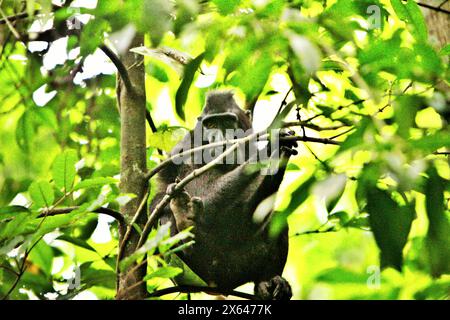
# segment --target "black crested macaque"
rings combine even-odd
[[[291,154],[297,154],[292,148],[297,146],[295,142],[280,143],[278,155],[279,168],[275,174],[265,175],[253,164],[248,161],[251,155],[245,156],[244,161],[217,165],[189,183],[184,190],[172,195],[170,206],[166,206],[161,218],[161,223],[172,222],[171,233],[175,234],[189,226],[194,226],[195,244],[177,255],[210,286],[229,290],[248,282],[255,282],[255,297],[264,300],[289,300],[292,295],[290,284],[281,276],[288,255],[288,231],[286,227],[276,238],[269,237],[268,230],[271,214],[262,222],[254,222],[253,215],[258,205],[265,199],[277,192],[281,183],[287,161]],[[217,141],[227,129],[240,129],[248,134],[252,127],[250,116],[238,106],[230,92],[226,91],[212,91],[207,97],[205,107],[194,129],[172,150],[171,155],[211,142]],[[159,192],[155,197],[151,206],[151,211],[166,193],[172,193],[176,182],[185,177],[194,170],[209,162],[199,151],[195,155],[187,157],[182,163],[172,163],[159,173]],[[204,134],[209,130],[220,134]]]

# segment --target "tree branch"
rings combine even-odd
[[[131,83],[128,72],[125,66],[118,56],[108,47],[106,45],[102,45],[100,48],[108,57],[115,66],[117,69],[121,79],[122,79],[126,88],[129,92],[134,92],[134,89]]]
[[[11,22],[18,20],[25,19],[29,16],[27,12],[23,12],[16,15],[14,15],[8,16],[2,19],[0,19],[0,25],[7,24],[8,21]]]
[[[317,125],[310,123],[309,123],[306,121],[296,121],[292,122],[285,122],[283,123],[283,127],[300,126],[305,127],[311,129],[315,131],[329,131],[336,130],[347,126],[345,125],[340,125],[325,127],[321,127]]]
[[[143,179],[143,172],[147,171],[146,154],[146,121],[145,117],[146,111],[146,102],[145,73],[142,56],[137,55],[127,50],[121,59],[120,67],[127,71],[132,89],[128,90],[125,78],[118,84],[117,97],[121,110],[121,116],[120,167],[120,192],[125,193],[134,193],[136,197],[121,207],[121,212],[126,220],[132,220],[140,208],[145,208],[146,200],[141,207],[142,199],[146,198],[149,191],[149,187],[147,181]],[[144,265],[127,278],[127,273],[117,273],[117,291],[116,300],[127,300],[133,298],[144,299],[147,295],[145,282],[139,285],[124,295],[125,290],[140,282],[146,274],[146,265]],[[132,228],[123,250],[123,258],[133,254],[137,248],[139,233]],[[130,48],[140,46],[144,43],[144,35],[137,33],[130,44]],[[126,224],[119,228],[119,247],[121,246],[127,230]],[[140,214],[135,223],[141,228],[145,225],[146,218]],[[117,258],[117,263],[121,262]]]
[[[450,11],[447,10],[442,8],[441,6],[435,7],[421,2],[417,2],[417,6],[418,5],[424,8],[442,13],[444,13],[450,15]],[[402,0],[404,1],[406,0]]]
[[[225,290],[223,289],[204,286],[176,286],[174,287],[167,288],[155,291],[149,295],[152,297],[160,297],[167,294],[179,292],[180,293],[195,293],[204,292],[208,294],[219,295],[223,295],[227,296],[230,295],[246,299],[253,300],[257,299],[255,295],[240,292],[233,290]]]
[[[317,234],[330,233],[334,232],[338,232],[339,230],[334,229],[334,227],[331,227],[331,228],[323,230],[317,229],[319,230],[312,230],[303,232],[299,232],[292,235],[291,237],[302,236],[302,235]]]
[[[208,163],[200,168],[193,171],[186,177],[176,184],[172,194],[166,194],[153,210],[150,215],[145,225],[138,243],[138,247],[142,246],[147,238],[148,234],[164,208],[170,201],[174,194],[178,191],[182,190],[189,182],[198,177],[218,164],[222,162],[222,160],[237,149],[241,145],[257,137],[262,133],[255,133],[243,138],[219,142],[206,145],[191,149],[173,156],[166,160],[147,174],[145,175],[145,179],[149,179],[166,166],[174,159],[178,157],[191,154],[196,151],[212,147],[212,145],[217,146],[225,144],[234,143],[232,146],[227,149],[220,155],[212,161]],[[325,144],[338,145],[341,143],[330,139],[301,136],[289,136],[280,138],[281,141],[305,141],[322,143]],[[260,137],[261,141],[269,139],[269,134],[265,133]]]
[[[244,138],[220,141],[196,147],[171,156],[162,162],[160,164],[144,175],[145,179],[149,180],[176,159],[185,157],[190,155],[196,152],[204,150],[222,146],[227,144],[236,143],[241,143],[244,139],[246,142],[248,137],[244,137]],[[333,140],[329,138],[319,138],[304,136],[290,136],[288,137],[281,137],[280,140],[283,141],[299,141],[321,143],[323,144],[340,145],[340,142]],[[302,126],[307,121],[303,121],[299,122],[288,122],[283,125],[283,127]],[[269,140],[269,135],[263,131],[258,133],[258,137],[259,141]],[[325,128],[322,130],[332,130],[330,126],[329,128]]]
[[[124,225],[125,225],[125,221],[123,216],[118,212],[108,208],[102,207],[101,207],[91,212],[95,213],[104,214],[112,217],[117,220],[119,224]],[[75,206],[74,207],[58,208],[51,209],[47,211],[45,211],[37,217],[40,218],[58,215],[62,214],[66,214],[71,212],[79,208],[79,207]]]

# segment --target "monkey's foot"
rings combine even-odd
[[[189,227],[194,225],[194,220],[195,216],[200,215],[203,211],[203,202],[200,198],[196,197],[191,197],[185,190],[181,190],[174,193],[174,189],[177,183],[175,183],[168,186],[167,190],[167,194],[172,196],[170,203],[170,208],[175,218],[176,224],[178,231],[181,231]]]
[[[292,296],[292,290],[290,285],[287,280],[286,280],[280,276],[276,276],[271,279],[267,281],[263,281],[258,283],[255,283],[255,287],[254,291],[257,298],[263,300],[289,300]]]
[[[287,138],[295,135],[295,132],[290,130],[285,129],[281,129],[283,130],[280,130],[280,149],[281,153],[287,155],[288,157],[292,155],[297,155],[298,153],[295,149],[298,145],[298,143],[294,140],[284,140],[281,138]]]

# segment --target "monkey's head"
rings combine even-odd
[[[240,129],[245,132],[252,127],[250,113],[243,110],[239,107],[234,99],[233,94],[229,91],[212,91],[207,96],[206,102],[202,114],[198,119],[199,121],[198,126],[201,126],[202,130],[210,133],[207,137],[208,142],[211,143],[219,140],[220,137],[225,137],[227,128],[235,130]]]

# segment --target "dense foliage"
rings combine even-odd
[[[145,58],[147,107],[156,125],[157,133],[147,127],[148,167],[153,168],[196,121],[208,90],[215,88],[233,89],[242,106],[254,110],[255,125],[260,129],[269,124],[281,105],[298,135],[339,141],[339,145],[300,141],[299,155],[292,158],[276,201],[276,214],[271,229],[275,234],[287,222],[291,235],[288,261],[284,275],[292,285],[295,299],[337,298],[364,299],[404,299],[449,298],[450,288],[450,171],[448,153],[450,149],[448,45],[440,48],[431,45],[422,12],[414,0],[220,0],[204,1],[186,0],[74,1],[74,7],[59,7],[47,0],[5,1],[1,2],[0,61],[0,296],[13,299],[40,298],[70,299],[81,293],[83,297],[114,298],[118,238],[117,221],[107,215],[94,213],[100,206],[117,210],[134,195],[120,193],[118,179],[120,160],[120,116],[116,106],[114,66],[100,49],[105,44],[121,55],[137,31],[146,34],[146,46],[131,49]],[[149,292],[171,285],[167,279],[179,274],[179,268],[166,266],[162,256],[180,248],[180,240],[190,235],[189,231],[170,239],[167,226],[153,231],[143,248],[121,263],[122,268],[150,253],[148,274],[146,278]],[[55,214],[55,208],[77,207],[69,213]],[[7,19],[22,13],[22,18]],[[157,182],[151,179],[152,192]],[[251,286],[239,290],[251,292]],[[76,7],[76,1],[87,5]]]

